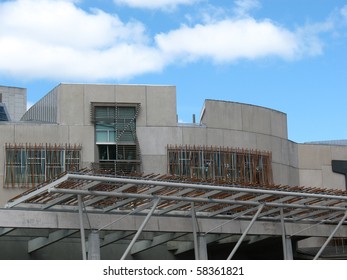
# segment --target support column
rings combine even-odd
[[[199,260],[199,245],[197,233],[197,226],[198,226],[196,217],[194,204],[192,201],[191,206],[192,223],[193,229],[193,234],[194,246],[195,260]]]
[[[133,246],[142,232],[144,228],[154,212],[160,201],[160,198],[157,198],[154,202],[154,203],[151,209],[147,215],[145,219],[136,233],[126,250],[121,258],[121,260],[124,260],[127,256],[131,250]]]
[[[202,234],[198,234],[198,259],[201,260],[208,260],[207,244],[206,239],[206,235]]]
[[[97,231],[93,231],[89,234],[88,239],[88,260],[99,260],[101,259],[100,248],[100,239],[99,232]]]
[[[281,220],[282,234],[283,255],[284,260],[293,260],[293,253],[292,242],[290,237],[286,235],[286,230],[285,225],[283,212],[283,208],[281,208],[280,211]]]
[[[77,195],[78,201],[79,216],[80,230],[81,241],[82,253],[82,259],[85,260],[87,259],[86,250],[85,237],[85,233],[83,220],[83,216],[82,201],[81,195]]]
[[[284,256],[285,258],[285,260],[293,260],[293,254],[292,241],[290,237],[286,237],[285,239],[286,255]]]
[[[256,213],[248,226],[240,238],[230,254],[227,259],[228,260],[230,260],[234,255],[241,244],[246,236],[248,232],[251,228],[259,215],[261,212],[264,206],[264,204],[261,204],[259,207],[258,211]]]

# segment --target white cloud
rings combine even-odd
[[[179,5],[191,5],[201,0],[114,0],[115,3],[119,5],[126,5],[134,8],[155,9],[170,10],[175,8]]]
[[[341,8],[340,12],[342,16],[343,16],[346,21],[347,19],[347,5],[346,5],[342,8]]]
[[[156,36],[156,41],[160,49],[171,58],[180,57],[189,61],[204,58],[209,58],[216,62],[230,62],[242,58],[251,59],[255,59],[268,56],[277,56],[286,59],[295,59],[299,54],[305,45],[305,51],[310,51],[310,42],[304,42],[302,37],[295,33],[276,25],[268,20],[262,21],[257,21],[251,18],[245,18],[243,19],[229,19],[210,24],[203,25],[199,24],[193,27],[184,26],[177,30],[172,31],[166,34],[160,34]]]
[[[241,17],[248,16],[249,12],[254,9],[259,8],[261,5],[259,1],[257,0],[235,0],[235,4],[236,6],[234,10],[237,16]]]
[[[306,26],[294,31],[289,30],[269,20],[256,20],[249,16],[229,18],[216,17],[190,27],[182,26],[178,29],[158,34],[150,39],[144,24],[137,21],[123,22],[118,16],[96,9],[85,11],[76,6],[76,0],[17,0],[13,1],[0,2],[0,74],[29,78],[51,78],[57,80],[82,80],[123,79],[146,73],[160,71],[170,64],[203,59],[208,59],[218,63],[229,63],[239,59],[255,59],[272,56],[288,60],[298,58],[304,55],[316,55],[322,53],[322,43],[316,35],[332,27],[322,24]],[[257,1],[241,1],[246,12],[256,5]],[[161,3],[180,4],[186,3],[186,0],[176,1],[161,1]],[[140,1],[149,4],[159,3],[154,1]]]
[[[100,10],[94,10],[90,13],[76,7],[71,1],[61,0],[50,1],[46,0],[18,0],[0,4],[0,72],[28,77],[46,77],[60,79],[76,79],[87,78],[91,79],[116,78],[121,78],[152,71],[158,71],[163,67],[159,54],[147,45],[149,39],[146,35],[145,27],[139,22],[123,23],[117,16],[108,14]]]

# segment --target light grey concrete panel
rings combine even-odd
[[[147,86],[146,88],[147,108],[146,112],[147,116],[147,126],[176,126],[177,124],[176,96],[176,88],[173,86]]]
[[[207,143],[205,143],[209,146],[215,146],[213,147],[220,146],[222,147],[225,146],[224,143],[224,135],[223,130],[215,129],[213,129],[207,128]]]
[[[243,130],[252,132],[256,132],[266,134],[271,134],[271,111],[268,109],[261,107],[243,104],[242,107],[242,126]]]
[[[286,114],[283,113],[278,111],[271,110],[270,112],[271,120],[271,135],[286,139],[288,138],[287,123],[287,118]]]
[[[308,187],[323,187],[322,172],[321,170],[320,170],[300,169],[299,173],[300,179],[300,185]]]
[[[337,189],[346,190],[345,175],[332,172],[332,166],[330,165],[325,165],[323,166],[322,167],[322,184],[324,187],[333,188]]]
[[[207,131],[205,128],[201,127],[184,127],[183,125],[182,130],[182,144],[185,145],[206,145],[207,143]]]
[[[53,143],[62,144],[69,143],[68,132],[68,127],[60,125],[38,124],[29,125],[25,124],[19,124],[15,126],[15,142],[18,143],[42,144],[49,143]]]
[[[59,113],[58,114],[58,118],[60,118],[59,123],[64,124],[79,125],[83,125],[86,121],[84,112],[90,110],[87,108],[85,108],[84,95],[84,90],[85,86],[81,84],[61,84],[59,87],[58,100],[59,104],[58,109]]]
[[[141,105],[140,111],[136,121],[137,126],[145,126],[147,123],[146,117],[147,115],[146,92],[146,86],[144,85],[117,85],[115,86],[116,96],[116,102],[123,103],[140,103]]]
[[[322,165],[327,165],[331,164],[332,157],[331,156],[331,151],[330,146],[324,145],[314,145],[304,144],[300,144],[298,145],[299,149],[298,148],[299,156],[299,167],[302,169],[315,169],[320,170]]]
[[[27,189],[19,188],[3,188],[3,179],[4,179],[1,175],[0,178],[0,188],[1,186],[0,193],[0,208],[5,206],[8,201],[14,197],[24,192]]]
[[[94,126],[90,125],[91,126],[80,126],[76,125],[74,126],[69,126],[69,137],[67,143],[74,144],[81,144],[82,146],[82,161],[85,162],[95,162],[95,141]]]
[[[330,146],[331,152],[331,156],[332,160],[347,160],[347,146]]]
[[[242,123],[241,104],[237,103],[220,101],[207,100],[205,103],[205,108],[204,121],[207,127],[216,128],[222,128],[229,129],[242,130]]]
[[[224,130],[223,133],[223,142],[225,147],[243,148],[248,149],[256,149],[257,147],[257,137],[255,133],[243,132],[244,131],[234,130]]]
[[[283,185],[296,186],[300,185],[299,176],[299,170],[290,166],[277,163],[272,163],[272,167],[274,183],[277,184]]]
[[[269,151],[273,153],[273,160],[276,162],[281,162],[278,160],[281,147],[280,143],[280,139],[278,138],[271,137],[270,135],[260,134],[255,134],[256,136],[256,149],[265,151]]]
[[[293,167],[298,168],[299,164],[298,149],[298,144],[295,143],[291,141],[288,141],[288,151],[289,161],[289,165]]]
[[[116,102],[115,95],[115,86],[113,85],[91,84],[85,84],[84,87],[84,124],[87,125],[91,124],[91,118],[90,120],[91,112],[91,103],[94,102],[99,102],[112,103]]]
[[[166,154],[166,149],[168,144],[178,145],[182,144],[182,128],[178,127],[137,127],[137,133],[139,144],[140,144],[141,154],[146,155],[162,155]]]
[[[167,158],[166,154],[164,155],[142,155],[142,170],[144,174],[149,174],[153,173],[158,174],[167,174]]]
[[[0,148],[2,148],[3,147],[5,143],[14,143],[15,141],[15,125],[13,124],[1,124],[0,122],[0,146],[1,144]],[[1,151],[2,149],[0,149],[0,153]]]

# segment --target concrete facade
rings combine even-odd
[[[308,144],[298,144],[288,140],[286,114],[275,110],[257,106],[226,101],[206,100],[203,107],[199,123],[186,125],[177,123],[176,96],[176,86],[119,85],[60,84],[33,106],[23,117],[21,122],[0,123],[0,156],[1,160],[0,179],[1,189],[0,204],[4,205],[11,196],[20,193],[23,189],[4,188],[5,143],[25,143],[38,144],[42,143],[61,144],[78,144],[82,146],[81,167],[90,167],[91,163],[98,161],[95,140],[95,129],[91,119],[91,106],[92,102],[115,103],[139,103],[141,107],[139,114],[136,119],[136,132],[141,152],[142,172],[163,174],[167,173],[167,145],[191,145],[228,147],[270,151],[272,155],[272,167],[274,183],[293,186],[297,185],[345,189],[345,179],[343,175],[332,172],[331,161],[335,159],[342,160],[347,160],[347,146]]]
[[[12,120],[15,121],[19,121],[23,115],[26,111],[27,106],[26,101],[27,103],[26,94],[26,89],[24,88],[12,87],[4,86],[0,86],[0,103],[4,103]]]

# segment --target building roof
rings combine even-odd
[[[347,146],[347,141],[346,139],[343,139],[339,140],[333,140],[317,141],[307,142],[304,144],[309,144],[324,145],[328,145],[343,146]]]

